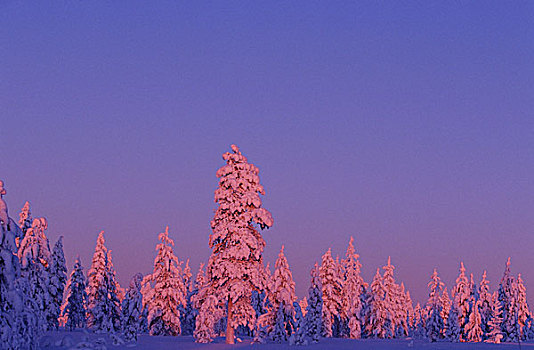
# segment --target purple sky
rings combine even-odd
[[[301,298],[308,288],[310,267],[331,246],[334,254],[343,254],[353,234],[367,283],[391,255],[398,281],[404,281],[416,301],[426,300],[428,280],[435,266],[450,289],[462,259],[478,283],[485,268],[493,291],[500,280],[507,257],[512,256],[512,273],[523,273],[531,305],[534,300],[534,3],[530,2],[451,2],[355,2],[351,4],[299,1],[273,3],[225,2],[179,4],[173,1],[152,3],[132,1],[23,2],[7,0],[0,3],[0,179],[5,180],[10,214],[16,217],[25,200],[30,200],[34,215],[48,217],[51,243],[63,234],[69,269],[78,253],[88,269],[99,230],[105,230],[120,282],[125,286],[134,272],[150,273],[158,234],[168,225],[180,259],[190,258],[194,272],[210,253],[208,245],[217,169],[224,164],[221,156],[234,142],[259,170],[265,189],[264,206],[274,214],[275,226],[263,234],[267,242],[265,257],[272,265],[283,243],[297,286]]]

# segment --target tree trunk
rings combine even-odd
[[[234,329],[232,325],[232,321],[233,317],[232,308],[233,307],[231,298],[229,298],[228,303],[228,310],[227,314],[228,316],[227,320],[226,339],[226,344],[234,344]]]

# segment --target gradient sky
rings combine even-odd
[[[221,156],[234,142],[259,170],[266,193],[263,205],[274,214],[275,227],[263,233],[267,243],[264,256],[273,265],[282,243],[301,297],[306,294],[310,269],[330,246],[335,254],[344,255],[351,234],[361,258],[364,279],[369,283],[377,267],[382,267],[391,256],[398,282],[403,280],[416,302],[427,300],[427,283],[435,266],[449,288],[455,280],[461,259],[478,283],[485,268],[493,291],[501,278],[507,256],[512,256],[512,273],[523,273],[531,306],[534,302],[534,3],[525,1],[403,2],[254,2],[78,1],[26,2],[6,0],[0,2],[0,177],[5,181],[10,215],[15,218],[26,199],[31,202],[34,215],[48,218],[51,244],[62,234],[69,270],[77,253],[88,269],[99,230],[104,230],[121,284],[125,286],[134,272],[151,272],[159,232],[168,224],[180,259],[190,258],[194,273],[209,256],[208,237],[214,208],[213,193],[217,185],[216,170],[224,164]]]

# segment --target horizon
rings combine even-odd
[[[335,6],[300,2],[266,6],[259,4],[92,3],[32,4],[7,2],[0,5],[3,47],[0,86],[0,179],[5,182],[10,217],[16,218],[25,201],[30,201],[34,217],[47,217],[50,243],[63,234],[69,273],[78,254],[87,273],[99,231],[104,230],[121,286],[126,287],[135,272],[151,273],[158,235],[167,225],[179,260],[189,260],[193,275],[209,256],[208,238],[214,209],[213,194],[217,186],[216,170],[225,163],[220,157],[235,143],[249,160],[260,169],[260,182],[264,187],[263,206],[273,214],[274,226],[261,232],[267,243],[263,259],[273,265],[283,244],[300,299],[308,292],[310,270],[328,249],[343,258],[351,235],[367,284],[391,255],[397,283],[403,282],[415,302],[424,303],[428,296],[427,284],[435,267],[450,292],[462,260],[478,285],[485,269],[492,291],[496,290],[509,256],[513,275],[522,274],[530,303],[534,302],[534,230],[534,99],[534,4],[522,1],[510,6],[496,2],[484,5],[439,3],[389,4],[358,3]]]

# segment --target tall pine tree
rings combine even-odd
[[[260,194],[265,194],[264,188],[260,183],[258,168],[248,162],[247,158],[242,154],[237,146],[232,145],[232,152],[222,154],[226,164],[217,171],[219,186],[215,193],[215,202],[219,205],[211,222],[212,232],[209,243],[213,251],[207,266],[207,273],[218,300],[227,303],[227,318],[226,343],[234,344],[234,331],[239,325],[253,327],[255,323],[256,315],[251,303],[251,296],[252,290],[263,290],[262,276],[264,272],[262,254],[265,242],[254,223],[261,229],[272,226],[273,220],[270,212],[261,206]]]

